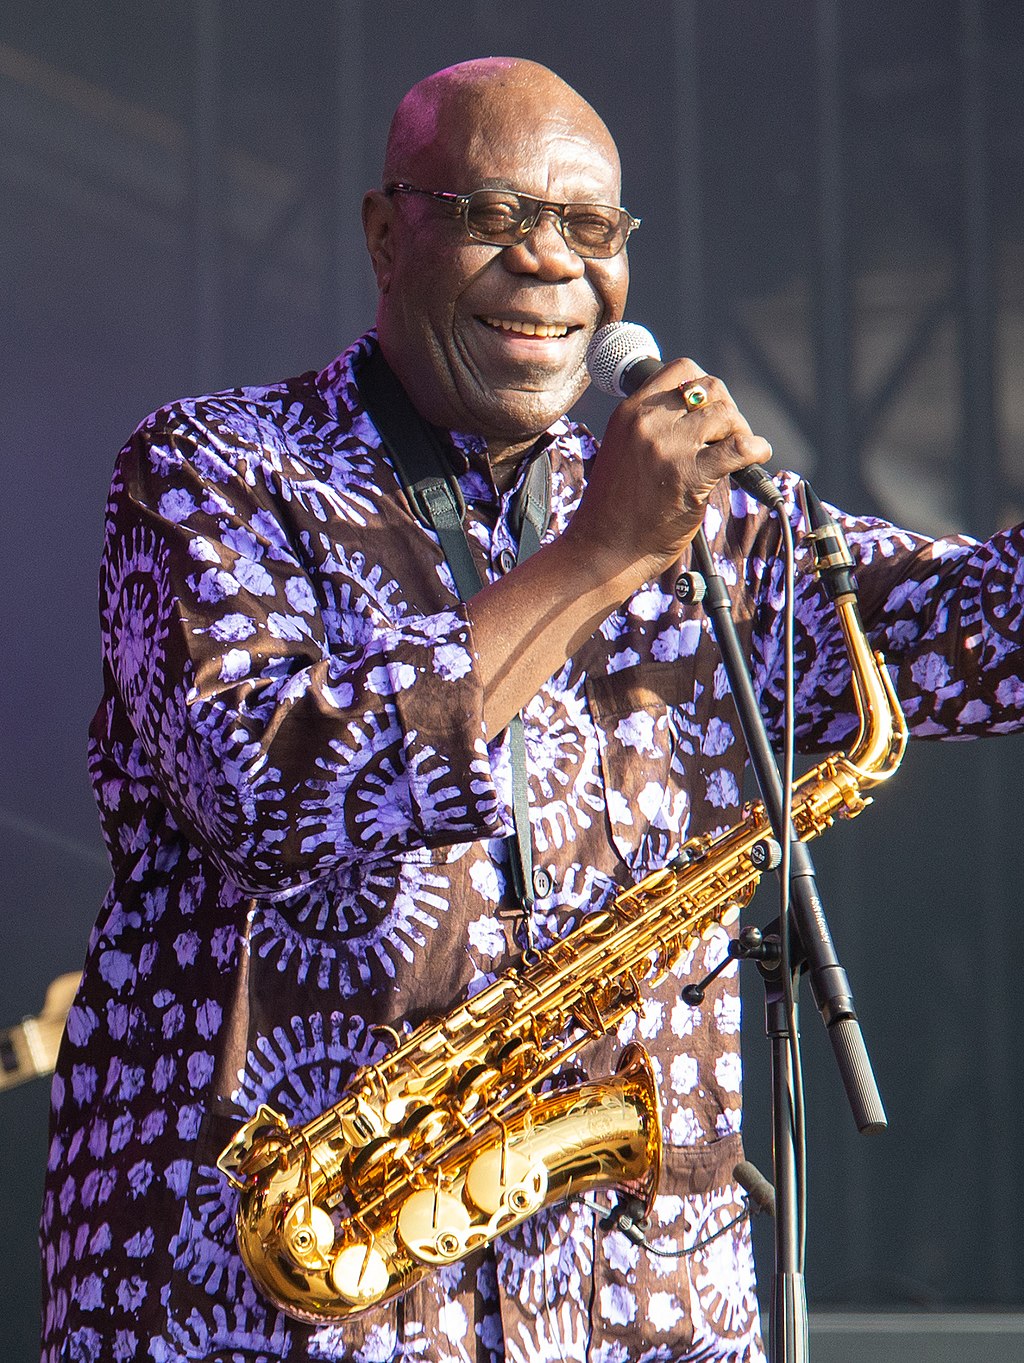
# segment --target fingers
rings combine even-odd
[[[670,406],[678,402],[680,416],[685,419],[679,429],[691,441],[699,442],[698,456],[706,451],[706,458],[699,461],[702,469],[714,480],[753,463],[766,463],[772,458],[772,448],[768,441],[754,434],[722,380],[705,373],[692,359],[684,359],[667,364],[654,378],[659,382],[644,386],[649,398],[658,392],[663,402]]]
[[[709,402],[724,400],[732,402],[731,397],[724,383],[719,379],[710,375],[693,359],[681,358],[662,365],[632,396],[650,398],[656,394],[675,394],[698,387],[704,388],[707,393]]]
[[[612,414],[581,510],[595,542],[645,558],[645,565],[671,562],[702,522],[706,503],[721,480],[751,464],[768,462],[772,454],[770,443],[753,433],[723,382],[689,359],[679,359],[662,367]]]
[[[719,418],[726,412],[737,429],[749,433],[750,427],[739,411],[726,386],[721,380],[708,374],[691,359],[680,359],[663,366],[628,400],[634,403],[655,403],[688,415],[707,415],[717,407]],[[708,438],[724,438],[720,435]]]
[[[722,380],[705,372],[693,359],[684,358],[665,364],[621,406],[618,415],[638,434],[642,432],[650,445],[659,448],[661,457],[675,463],[678,474],[707,486],[751,463],[766,463],[773,453],[767,441],[755,435]]]
[[[732,432],[720,437],[707,439],[695,452],[694,461],[702,476],[710,482],[714,482],[752,464],[765,464],[771,460],[773,451],[769,442],[761,437],[743,432]]]
[[[682,384],[705,379],[706,375],[702,367],[694,360],[687,358],[681,358],[669,362],[658,368],[633,396],[648,396],[660,392],[672,392]]]

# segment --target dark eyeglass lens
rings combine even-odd
[[[492,244],[511,245],[522,239],[525,224],[536,216],[539,200],[495,191],[476,191],[468,197],[466,216],[467,227],[471,234]],[[561,228],[569,245],[587,255],[613,255],[624,243],[623,212],[598,205],[567,205],[561,216]]]
[[[518,239],[520,224],[528,214],[528,210],[516,196],[505,195],[485,191],[470,194],[467,208],[466,219],[469,230],[475,234],[510,244]]]
[[[569,205],[563,213],[563,224],[567,239],[588,249],[599,250],[617,246],[621,241],[621,213],[598,206],[583,205],[579,206]]]

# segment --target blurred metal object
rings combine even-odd
[[[28,1016],[15,1026],[0,1030],[0,1091],[39,1076],[53,1072],[68,1013],[81,979],[80,972],[71,972],[58,977],[47,987],[43,1008],[38,1016]]]

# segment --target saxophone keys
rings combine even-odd
[[[482,1097],[492,1092],[501,1081],[501,1075],[493,1067],[478,1062],[467,1067],[457,1080],[455,1087],[455,1094],[459,1111],[467,1115],[478,1107]]]
[[[351,1100],[348,1110],[342,1112],[340,1124],[343,1137],[350,1146],[357,1149],[365,1146],[373,1140],[381,1136],[383,1128],[380,1115],[376,1110],[359,1097]]]
[[[727,904],[722,912],[719,919],[721,926],[728,928],[738,921],[741,913],[741,904],[734,901]]]
[[[422,1261],[430,1263],[447,1263],[458,1259],[465,1251],[466,1241],[471,1225],[470,1213],[460,1199],[440,1190],[421,1189],[405,1199],[399,1212],[397,1222],[399,1236],[411,1254]]]
[[[695,926],[699,935],[695,936],[691,933],[686,939],[684,944],[687,949],[698,944],[699,941],[708,942],[715,938],[722,928],[728,928],[739,919],[743,903],[731,899],[720,909],[702,914]]]
[[[330,1269],[330,1280],[339,1297],[352,1306],[363,1307],[371,1305],[383,1297],[390,1283],[390,1273],[383,1257],[373,1246],[361,1245],[349,1245],[336,1256]]]
[[[443,1132],[446,1124],[446,1113],[428,1104],[423,1104],[413,1109],[406,1118],[401,1128],[401,1136],[425,1143],[431,1143],[437,1140]]]
[[[329,1213],[322,1208],[302,1200],[293,1206],[284,1219],[283,1236],[289,1255],[299,1267],[312,1271],[324,1270],[328,1267],[327,1253],[334,1246],[335,1228]]]
[[[349,1163],[349,1177],[352,1183],[365,1186],[380,1175],[381,1170],[389,1163],[402,1158],[408,1152],[409,1142],[392,1140],[385,1137],[379,1137],[369,1142],[353,1156]]]
[[[465,1189],[473,1204],[489,1216],[506,1209],[517,1217],[529,1214],[541,1205],[547,1188],[546,1169],[542,1163],[534,1164],[520,1153],[500,1146],[483,1151],[475,1158],[467,1171]]]
[[[500,1047],[495,1057],[495,1062],[504,1076],[519,1076],[525,1073],[536,1050],[525,1038],[514,1036]]]
[[[386,1124],[392,1128],[399,1126],[404,1121],[408,1108],[408,1103],[403,1098],[392,1098],[386,1103],[383,1110],[383,1117]]]

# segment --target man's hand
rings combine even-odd
[[[736,470],[771,459],[771,445],[753,433],[721,381],[706,375],[692,360],[680,359],[665,366],[614,411],[581,501],[565,533],[473,598],[468,605],[485,693],[484,714],[489,733],[497,734],[538,689],[586,640],[602,620],[644,582],[656,577],[676,560],[701,525],[708,499],[719,481]],[[696,409],[687,406],[681,387],[697,381],[707,391],[708,401]]]
[[[748,465],[768,462],[773,451],[767,441],[753,434],[722,381],[704,374],[691,359],[679,359],[664,366],[614,411],[582,500],[566,535],[579,541],[607,577],[635,576],[635,586],[656,575],[677,559],[702,523],[708,499],[719,480]],[[698,380],[707,393],[707,402],[694,410],[686,405],[682,388]]]

